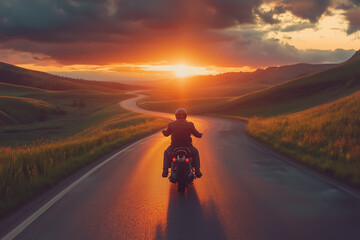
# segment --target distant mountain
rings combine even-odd
[[[139,89],[142,87],[125,84],[112,82],[92,81],[58,76],[38,71],[31,70],[0,62],[0,82],[7,83],[24,86],[33,87],[41,89],[50,90],[60,90],[83,89],[97,89],[101,88],[105,89],[128,90]]]

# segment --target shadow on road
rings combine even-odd
[[[222,227],[218,218],[215,206],[210,203],[206,207],[202,207],[198,198],[196,191],[193,186],[190,186],[184,194],[177,193],[177,185],[170,185],[170,191],[166,229],[163,229],[161,225],[157,226],[155,240],[168,239],[168,240],[185,239],[228,239]]]

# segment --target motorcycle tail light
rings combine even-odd
[[[189,162],[189,158],[184,159],[187,161],[185,162]]]
[[[175,156],[172,160],[174,163],[176,160]]]

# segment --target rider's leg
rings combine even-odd
[[[163,170],[162,177],[167,177],[168,175],[168,168],[170,167],[169,164],[169,155],[171,151],[171,146],[170,146],[164,151],[163,164]]]
[[[194,163],[195,167],[195,173],[196,177],[200,178],[202,175],[202,173],[200,171],[200,159],[198,150],[197,150],[193,145],[190,149],[192,153],[193,158],[195,165]]]

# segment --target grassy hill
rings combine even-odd
[[[235,72],[220,74],[218,75],[198,76],[181,79],[164,80],[162,86],[160,83],[160,87],[154,87],[152,96],[147,99],[147,101],[172,101],[176,99],[206,98],[233,97],[245,94],[269,87],[283,82],[292,79],[307,75],[316,72],[335,66],[334,64],[296,64],[277,67],[269,67],[265,69],[259,69],[253,72]]]
[[[3,115],[5,119],[3,122],[0,118],[0,126],[4,125],[9,123],[8,119],[11,119],[11,124],[15,124],[17,123],[24,124],[36,121],[43,121],[47,120],[50,114],[61,115],[67,114],[66,112],[60,108],[52,105],[44,101],[29,98],[17,97],[10,97],[0,96],[0,108]]]
[[[330,68],[336,66],[336,64],[313,64],[299,63],[299,64],[279,66],[280,67],[268,67],[264,69],[258,69],[253,72],[233,72],[227,73],[211,76],[198,76],[190,78],[190,82],[195,85],[203,86],[223,86],[229,84],[233,85],[236,84],[243,84],[248,82],[254,84],[268,84],[272,85],[276,84],[292,79],[301,77]]]
[[[344,63],[323,71],[299,78],[262,90],[241,96],[232,98],[220,103],[210,104],[204,109],[204,106],[198,107],[193,107],[193,111],[199,113],[213,113],[229,115],[235,115],[248,117],[253,116],[271,116],[296,112],[335,100],[353,93],[360,89],[360,56]]]
[[[360,89],[360,56],[358,51],[350,60],[338,65],[333,65],[329,68],[324,67],[324,70],[294,79],[288,81],[284,81],[285,77],[280,79],[281,71],[286,76],[290,76],[285,72],[292,72],[289,70],[303,65],[298,65],[286,66],[278,68],[269,68],[263,71],[258,71],[258,76],[253,79],[228,85],[211,86],[211,80],[209,80],[209,86],[204,89],[199,87],[189,91],[189,85],[185,83],[179,84],[177,92],[170,90],[167,92],[163,89],[164,95],[161,91],[152,93],[150,97],[139,102],[139,105],[148,109],[166,112],[172,112],[179,107],[185,107],[193,114],[210,114],[231,115],[247,117],[256,116],[272,116],[300,111],[335,100],[353,93]],[[235,96],[230,96],[228,88],[232,88],[232,92],[238,91],[239,95]],[[282,82],[274,86],[268,86],[272,82]],[[264,88],[260,90],[253,91],[253,89]],[[276,72],[272,76],[270,72]],[[212,92],[206,91],[212,88]],[[163,95],[167,97],[159,97]]]
[[[91,111],[101,108],[101,104],[108,104],[120,99],[118,96],[123,95],[124,91],[138,89],[141,87],[118,83],[93,81],[75,79],[56,76],[42,72],[30,70],[4,63],[0,63],[0,95],[1,99],[0,106],[0,126],[5,126],[17,124],[27,124],[39,121],[52,120],[51,116],[68,114],[77,119],[78,115],[77,111],[81,112],[85,109],[73,108],[88,104],[86,110]],[[5,129],[4,131],[9,131],[14,132],[14,130]]]
[[[142,87],[119,83],[111,82],[107,82],[93,81],[57,76],[50,74],[46,73],[22,68],[12,65],[0,62],[0,82],[43,89],[50,90],[59,90],[82,89],[93,89],[114,90],[112,89],[121,90],[128,90],[141,89]]]
[[[173,80],[165,82],[163,87],[153,89],[150,96],[140,101],[138,104],[145,108],[158,111],[167,112],[172,112],[181,107],[186,107],[193,113],[199,113],[206,114],[208,110],[215,111],[217,106],[224,102],[226,103],[231,102],[232,98],[258,91],[287,81],[293,79],[308,75],[317,72],[336,66],[335,64],[296,64],[277,67],[271,67],[264,69],[259,69],[254,72],[227,73],[213,76],[199,76],[177,81]],[[214,109],[210,107],[214,105]]]
[[[254,118],[250,119],[247,131],[261,141],[277,150],[278,150],[307,165],[355,186],[360,187],[360,100],[360,90],[353,94],[335,101],[296,113],[263,119],[259,118]]]
[[[46,90],[39,89],[25,86],[16,85],[12,84],[2,83],[0,81],[0,96],[22,96],[30,94],[39,93],[45,92]]]

